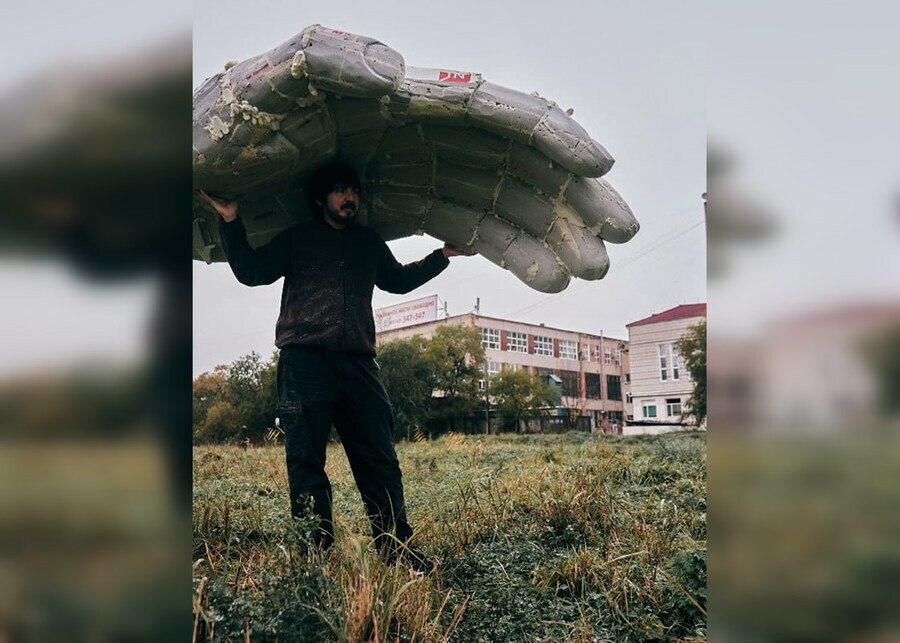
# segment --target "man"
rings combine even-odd
[[[434,563],[407,545],[413,531],[407,521],[400,467],[393,444],[391,406],[375,360],[375,328],[371,303],[374,286],[399,295],[419,287],[444,270],[452,256],[474,254],[468,250],[447,244],[415,263],[401,266],[374,230],[354,224],[360,201],[360,181],[351,167],[338,163],[324,166],[311,177],[306,192],[315,218],[282,232],[267,245],[254,250],[248,245],[245,229],[237,216],[238,202],[218,202],[201,191],[202,198],[221,215],[220,236],[230,265],[239,282],[250,286],[268,284],[285,277],[275,342],[280,350],[278,369],[278,415],[286,437],[286,454],[292,514],[301,516],[310,497],[321,522],[315,540],[326,549],[334,540],[330,483],[324,470],[327,441],[332,424],[336,427],[367,511],[378,551],[389,563],[403,557],[416,571],[429,571]]]

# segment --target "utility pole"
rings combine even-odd
[[[578,376],[579,378],[578,384],[579,390],[578,389],[579,400],[578,404],[580,407],[579,416],[587,407],[587,396],[584,365],[585,357],[585,349],[587,349],[587,355],[589,360],[590,349],[584,339],[584,335],[579,332],[576,347],[579,366]],[[589,426],[591,421],[589,416]]]
[[[606,418],[604,391],[605,378],[604,375],[605,351],[603,343],[603,331],[601,328],[600,333],[599,360],[600,358],[600,395],[601,409],[600,413],[601,421],[601,432],[603,432],[603,422]],[[606,392],[608,396],[608,386]]]
[[[486,357],[484,362],[485,390],[485,433],[486,435],[490,433],[490,413],[489,390],[489,383],[488,379],[489,375],[489,363]]]

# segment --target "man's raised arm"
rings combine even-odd
[[[289,268],[289,249],[286,242],[285,233],[281,233],[265,246],[255,249],[250,246],[247,240],[246,230],[237,215],[238,201],[221,202],[211,197],[203,191],[199,190],[200,197],[221,216],[220,232],[223,248],[233,273],[240,283],[250,286],[271,284],[286,274]]]
[[[379,258],[378,271],[376,278],[376,284],[380,289],[396,294],[405,294],[424,284],[442,272],[449,264],[449,258],[453,256],[471,256],[475,251],[446,244],[441,248],[434,251],[418,262],[402,265],[397,261],[386,244],[382,242],[381,254]]]

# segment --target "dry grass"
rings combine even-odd
[[[415,441],[398,445],[412,522],[417,526],[417,546],[442,560],[437,574],[419,577],[404,567],[386,567],[374,553],[366,520],[340,445],[330,446],[328,470],[333,483],[338,541],[326,554],[305,548],[303,526],[289,523],[282,449],[199,448],[195,450],[194,532],[195,640],[482,641],[702,640],[705,635],[705,438],[697,435],[626,438],[570,434],[559,436],[448,436],[431,442]]]

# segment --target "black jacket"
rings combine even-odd
[[[319,220],[307,221],[285,230],[263,247],[252,249],[248,243],[244,226],[239,218],[230,223],[219,222],[223,247],[233,272],[240,282],[249,286],[269,284],[284,276],[280,313],[276,326],[276,346],[283,348],[291,346],[314,346],[375,356],[375,329],[372,307],[373,286],[392,293],[404,294],[422,285],[443,271],[450,262],[439,249],[417,262],[406,265],[399,264],[385,243],[374,230],[350,223],[340,231]]]

